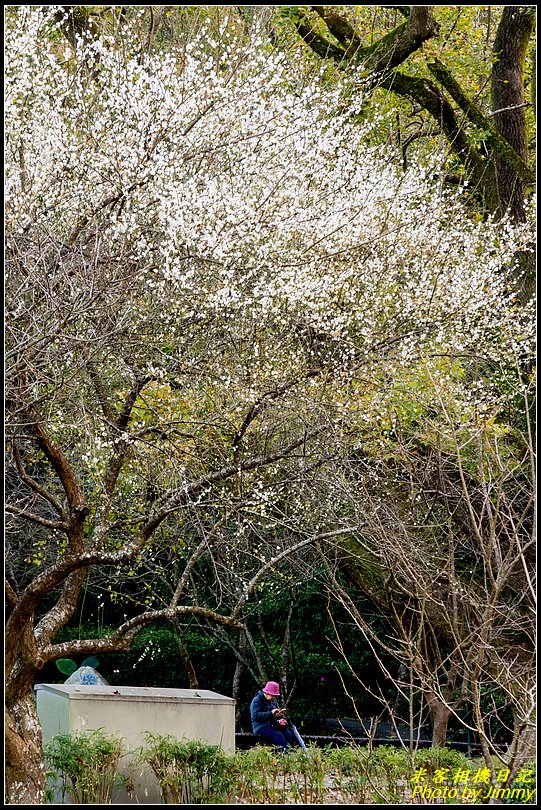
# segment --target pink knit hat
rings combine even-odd
[[[263,687],[262,691],[267,694],[274,696],[279,696],[280,692],[280,688],[277,682],[270,681]]]

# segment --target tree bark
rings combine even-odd
[[[369,47],[364,46],[347,18],[328,7],[312,6],[339,44],[335,45],[313,29],[307,15],[303,14],[295,23],[297,31],[309,47],[320,56],[343,64],[354,62],[363,66],[365,88],[381,87],[421,106],[434,120],[462,165],[472,195],[484,212],[500,218],[507,214],[515,222],[524,221],[526,189],[535,185],[535,172],[527,165],[528,149],[523,74],[529,43],[535,28],[535,6],[504,6],[494,43],[491,88],[492,113],[486,115],[467,95],[448,70],[437,60],[427,65],[436,81],[400,72],[397,68],[428,39],[438,35],[439,25],[432,15],[432,6],[396,7],[407,19]],[[517,252],[513,266],[502,268],[502,273],[508,278],[509,292],[516,295],[520,303],[529,303],[536,291],[536,256],[533,244],[530,249]],[[447,93],[464,114],[463,121],[459,119]],[[472,131],[481,140],[477,145],[472,139]]]
[[[235,701],[235,720],[236,724],[240,723],[242,710],[240,698],[241,691],[241,678],[245,668],[244,660],[246,652],[246,646],[247,642],[245,630],[240,630],[239,637],[238,648],[239,654],[236,659],[236,664],[233,678],[232,689],[232,696]]]
[[[42,752],[42,734],[36,707],[33,688],[35,675],[33,670],[27,670],[24,675],[18,678],[16,700],[6,696],[6,760],[5,769],[6,803],[28,805],[45,803],[45,769]]]
[[[174,605],[163,610],[145,612],[124,622],[112,635],[98,639],[52,643],[55,632],[68,621],[72,614],[88,570],[95,565],[121,564],[130,561],[171,511],[180,510],[202,486],[233,477],[241,469],[257,469],[285,457],[311,437],[305,434],[277,453],[249,458],[236,465],[228,465],[219,471],[212,471],[202,484],[202,478],[170,493],[165,506],[147,520],[138,539],[125,545],[123,550],[110,553],[96,549],[85,552],[83,530],[88,514],[76,475],[66,456],[49,438],[40,420],[33,417],[32,424],[37,441],[62,485],[69,508],[69,519],[66,531],[70,553],[60,557],[36,577],[19,594],[9,585],[7,596],[11,612],[7,622],[5,637],[6,651],[6,790],[10,804],[44,804],[45,790],[45,771],[42,756],[42,738],[32,687],[43,663],[73,654],[129,649],[135,633],[144,625],[163,619],[173,621],[181,614],[197,615],[234,628],[243,627],[236,617],[226,617],[204,607]],[[61,589],[56,604],[36,623],[35,613],[49,595],[56,592],[59,585]],[[236,608],[237,615],[241,609],[240,603]]]
[[[518,672],[513,672],[513,678],[508,680],[508,688],[514,697],[513,720],[513,737],[505,756],[508,763],[515,771],[526,763],[536,758],[536,672],[525,667]]]
[[[494,123],[497,130],[526,163],[528,156],[528,148],[523,75],[528,46],[535,27],[535,6],[505,6],[493,46],[492,89],[492,106]],[[514,221],[525,221],[525,180],[497,151],[494,156],[494,163],[497,179],[496,186],[499,196],[497,214],[502,215],[507,212]],[[536,257],[533,244],[531,252],[522,251],[517,254],[518,272],[513,273],[520,278],[516,288],[521,301],[526,302],[534,296],[536,285]]]
[[[365,49],[358,49],[356,55],[358,59],[372,77],[371,82],[378,83],[380,79],[407,59],[410,55],[418,50],[424,42],[438,35],[440,27],[433,17],[431,6],[412,6],[410,15],[407,20],[373,45]]]
[[[515,6],[506,6],[503,10],[493,47],[492,84],[492,113],[496,129],[525,162],[528,157],[528,151],[523,74],[528,45],[535,27],[535,7]],[[499,213],[509,212],[514,220],[521,221],[525,220],[524,205],[525,183],[509,163],[496,153],[495,157],[499,196]]]
[[[438,698],[436,694],[432,692],[427,692],[427,700],[432,728],[432,746],[442,746],[446,745],[447,739],[447,728],[451,713],[449,706]]]
[[[199,684],[197,674],[187,648],[184,642],[183,637],[182,629],[178,621],[175,621],[174,624],[177,635],[177,640],[180,658],[188,677],[189,688],[194,689],[199,688]]]

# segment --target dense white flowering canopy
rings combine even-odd
[[[58,7],[20,7],[5,34],[6,82],[5,93],[8,374],[32,386],[37,401],[56,399],[48,414],[59,434],[71,427],[79,429],[79,460],[99,481],[109,454],[121,445],[138,445],[141,458],[153,453],[147,443],[149,425],[221,426],[204,455],[204,464],[222,463],[228,450],[216,449],[223,435],[236,436],[235,448],[258,418],[264,426],[264,400],[274,402],[273,416],[254,452],[268,446],[269,430],[280,435],[314,422],[348,418],[356,431],[370,425],[392,428],[401,410],[421,413],[451,387],[468,414],[489,396],[482,379],[465,384],[454,361],[511,364],[532,349],[534,312],[515,301],[508,281],[517,253],[533,243],[532,227],[470,216],[460,189],[449,191],[441,181],[442,154],[403,171],[390,145],[377,142],[378,116],[365,116],[359,87],[294,76],[286,59],[261,42],[224,41],[219,57],[204,30],[181,50],[143,52],[128,22],[118,35],[79,40],[75,60],[59,32]],[[121,402],[135,366],[154,381],[127,429],[112,436],[102,417],[93,419],[76,371],[92,358]],[[190,478],[184,463],[188,440],[171,453],[179,485]],[[160,479],[162,456],[158,455],[152,475]],[[402,378],[410,389],[403,408]]]
[[[16,26],[6,32],[6,163],[7,227],[9,238],[45,239],[60,244],[99,240],[99,250],[114,260],[137,267],[137,282],[164,295],[178,318],[213,313],[238,318],[282,320],[288,326],[296,316],[322,332],[368,353],[383,342],[397,339],[396,350],[404,357],[430,346],[441,352],[482,352],[483,340],[497,338],[503,352],[502,327],[508,344],[528,337],[527,327],[511,318],[504,269],[530,238],[527,229],[468,219],[459,193],[446,191],[431,179],[438,165],[412,166],[405,174],[398,170],[390,148],[371,145],[371,125],[351,122],[351,107],[340,106],[343,88],[325,89],[315,80],[301,86],[288,75],[286,60],[259,44],[227,46],[219,63],[205,50],[205,36],[189,44],[180,58],[174,53],[138,54],[126,29],[124,50],[105,37],[79,46],[79,66],[86,55],[98,64],[97,78],[63,60],[50,12],[22,6]]]

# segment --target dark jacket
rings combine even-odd
[[[272,710],[279,707],[276,699],[268,700],[261,689],[253,699],[250,705],[250,711],[253,733],[258,733],[262,726],[268,724],[275,725],[275,719]]]

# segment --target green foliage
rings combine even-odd
[[[449,773],[449,781],[458,771],[474,773],[479,762],[470,760],[459,752],[442,747],[434,747],[411,752],[402,747],[382,746],[374,748],[368,746],[320,747],[310,743],[305,751],[296,746],[279,753],[274,747],[257,745],[248,750],[228,754],[221,747],[199,739],[189,739],[147,732],[144,745],[133,753],[139,766],[149,766],[158,780],[164,804],[298,804],[375,803],[408,804],[413,775],[422,769],[423,777],[430,785],[437,771]],[[121,740],[99,730],[58,735],[45,745],[46,762],[53,767],[49,777],[60,781],[63,793],[73,803],[111,803],[112,786],[120,778],[117,772],[118,761],[125,752]],[[514,790],[535,783],[535,764],[527,762],[509,787]]]
[[[56,662],[56,666],[61,673],[68,676],[72,674],[77,668],[77,664],[73,660],[69,659],[58,659]]]
[[[176,739],[170,735],[163,736],[150,732],[145,735],[148,745],[139,752],[140,761],[148,763],[158,780],[162,793],[163,802],[176,804],[183,803],[194,804],[211,803],[223,793],[226,756],[219,746],[209,744],[201,740]]]
[[[44,745],[44,760],[52,769],[48,775],[53,782],[59,781],[63,797],[68,796],[70,803],[81,804],[111,804],[112,791],[119,778],[117,771],[118,762],[125,752],[123,742],[115,736],[107,735],[102,728],[93,731],[61,734],[54,737]]]
[[[369,784],[367,774],[367,761],[369,754],[369,749],[356,746],[348,746],[343,748],[327,749],[327,760],[330,768],[334,775],[334,784],[344,798],[350,801],[365,802],[369,794]]]
[[[88,666],[93,668],[97,668],[98,667],[100,662],[99,661],[95,656],[89,656],[83,660],[81,666]]]
[[[101,654],[99,660],[91,656],[75,664],[75,669],[80,666],[99,666],[101,674],[109,683],[136,686],[171,687],[185,687],[185,675],[179,655],[178,639],[174,629],[167,624],[161,623],[143,629],[135,638],[129,651],[105,653]],[[95,625],[89,621],[76,627],[67,627],[60,631],[54,641],[58,642],[105,637],[112,634],[114,627],[106,625]],[[54,678],[49,667],[45,672],[44,683],[49,677],[54,683]]]
[[[411,754],[405,749],[392,746],[380,746],[370,751],[366,764],[366,771],[368,780],[379,799],[391,804],[399,802],[403,791],[403,787],[412,771]]]
[[[464,755],[458,751],[441,746],[435,746],[428,748],[419,750],[415,752],[415,768],[425,768],[429,775],[433,775],[437,769],[448,769],[451,771],[472,769],[474,767],[472,762]]]
[[[270,746],[256,746],[250,750],[227,754],[217,747],[198,740],[176,740],[170,736],[146,734],[149,745],[140,750],[140,760],[150,765],[160,784],[164,803],[231,803],[232,799],[245,803],[325,803],[324,778],[333,760],[329,759],[326,751],[311,744],[306,752],[296,748],[282,755]]]
[[[387,746],[371,749],[367,747],[347,746],[339,748],[308,746],[306,752],[296,747],[282,753],[270,746],[257,745],[249,750],[228,754],[213,746],[198,740],[177,740],[171,736],[147,734],[148,745],[139,752],[140,761],[150,765],[160,784],[164,803],[228,803],[263,804],[408,803],[410,781],[417,768],[425,768],[428,776],[432,776],[437,768],[447,768],[453,773],[459,769],[471,771],[477,766],[460,753],[442,748],[419,750],[413,754],[402,748]]]

